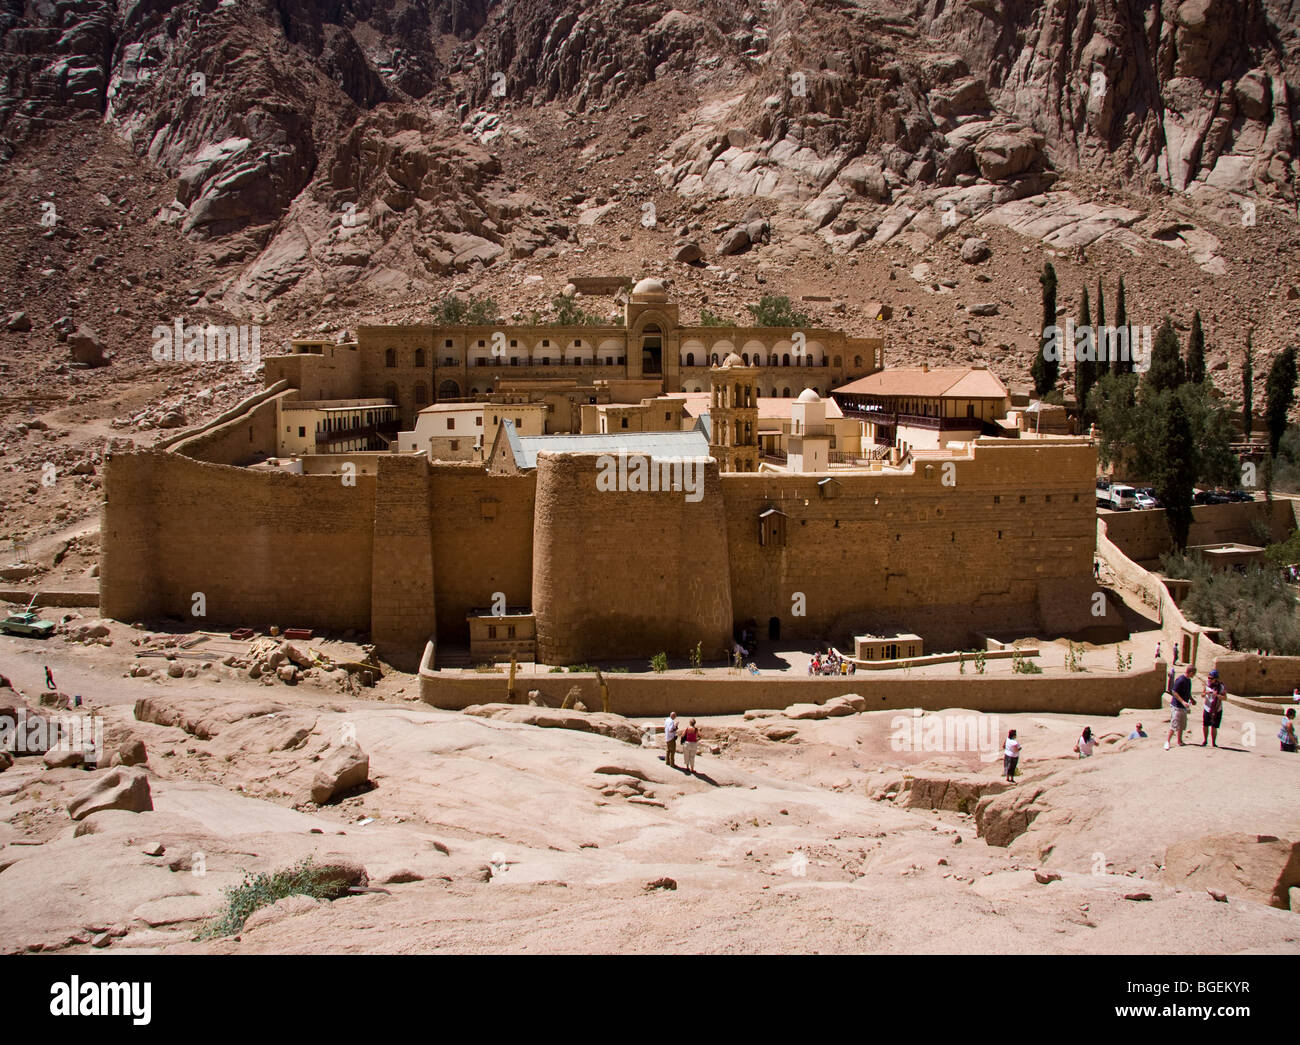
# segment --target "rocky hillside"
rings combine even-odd
[[[1062,307],[1074,312],[1081,288],[1126,277],[1130,322],[1156,324],[1168,312],[1184,327],[1197,306],[1209,329],[1210,363],[1225,395],[1240,397],[1239,356],[1251,327],[1260,366],[1297,331],[1297,15],[1295,0],[781,0],[739,7],[718,0],[488,3],[483,0],[139,0],[0,0],[0,318],[27,313],[0,332],[7,421],[19,420],[37,395],[66,408],[53,421],[144,431],[177,407],[216,410],[257,375],[154,363],[149,331],[172,320],[262,323],[264,351],[292,333],[346,329],[364,318],[418,319],[448,290],[491,293],[508,313],[541,307],[576,274],[658,273],[690,314],[702,307],[738,318],[760,292],[813,298],[806,306],[821,322],[872,333],[868,302],[890,301],[895,317],[882,327],[892,360],[981,361],[1021,385],[1040,331],[1037,274],[1047,258],[1059,269]],[[87,325],[115,357],[109,368],[72,369],[65,341]],[[178,401],[195,387],[217,388],[206,403]]]

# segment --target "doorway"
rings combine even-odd
[[[775,641],[780,639],[781,635],[781,623],[779,617],[774,616],[770,618],[768,628],[769,640]]]
[[[658,326],[651,324],[644,329],[641,340],[642,350],[642,375],[658,375],[662,373],[662,332]]]

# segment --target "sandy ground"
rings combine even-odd
[[[154,812],[100,812],[75,825],[64,807],[92,776],[81,768],[50,769],[28,756],[0,775],[0,950],[90,951],[92,938],[116,950],[234,952],[1184,952],[1293,952],[1300,948],[1300,918],[1267,902],[1282,867],[1234,855],[1242,833],[1300,840],[1300,818],[1293,801],[1296,759],[1277,750],[1274,717],[1228,706],[1220,748],[1162,749],[1167,713],[1148,709],[1102,719],[1044,713],[986,718],[986,737],[1017,727],[1025,748],[1021,777],[993,803],[1029,802],[1037,816],[1005,847],[987,844],[973,807],[933,809],[919,796],[923,781],[996,792],[1002,768],[996,751],[910,751],[900,744],[897,713],[875,712],[817,721],[731,716],[703,719],[704,746],[695,778],[665,765],[662,751],[604,736],[434,710],[417,701],[414,678],[392,673],[360,699],[314,684],[261,686],[218,664],[193,679],[123,677],[137,632],[115,624],[112,647],[0,638],[0,669],[34,704],[49,663],[62,691],[80,692],[106,723],[110,748],[129,735],[146,743]],[[238,937],[196,942],[193,937],[246,872],[283,868],[308,855],[363,863],[377,892],[283,910]],[[319,807],[307,798],[315,763],[348,732],[370,757],[371,790]],[[1227,903],[1210,897],[1204,876],[1185,878],[1166,867],[1166,850],[1193,839],[1247,867],[1249,882],[1221,875]],[[209,721],[210,737],[135,719],[133,703],[142,695]],[[1079,761],[1070,750],[1085,723],[1103,738],[1095,757]],[[1124,740],[1140,719],[1151,738]],[[790,731],[781,741],[765,735],[774,724]],[[646,888],[667,877],[677,888]]]

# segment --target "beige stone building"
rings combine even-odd
[[[791,398],[810,387],[823,397],[833,388],[880,370],[884,365],[884,341],[879,337],[855,337],[830,329],[683,325],[662,281],[644,278],[631,289],[622,326],[489,325],[481,326],[360,326],[354,343],[338,344],[316,340],[293,341],[289,355],[264,359],[268,385],[282,379],[312,398],[376,398],[397,405],[402,429],[413,430],[417,413],[434,402],[479,398],[539,379],[589,389],[629,384],[603,401],[633,404],[664,393],[709,391],[710,370],[733,353],[752,369],[751,385],[755,395]],[[575,418],[568,431],[579,431],[581,419]]]
[[[836,388],[832,394],[846,416],[860,418],[866,425],[866,441],[877,447],[893,447],[902,452],[942,449],[949,442],[967,442],[980,436],[1009,434],[998,422],[1007,415],[1011,400],[1003,383],[985,367],[921,367],[900,367],[878,372]]]

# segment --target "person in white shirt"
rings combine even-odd
[[[1080,738],[1076,743],[1074,751],[1078,753],[1080,758],[1090,757],[1094,750],[1096,745],[1096,738],[1092,735],[1090,727],[1085,727]]]
[[[665,720],[664,730],[666,745],[666,765],[675,769],[676,744],[678,729],[677,717],[675,712],[671,712]]]
[[[1004,749],[1004,772],[1008,783],[1014,783],[1014,777],[1022,745],[1017,740],[1017,731],[1013,728],[1008,734]]]

